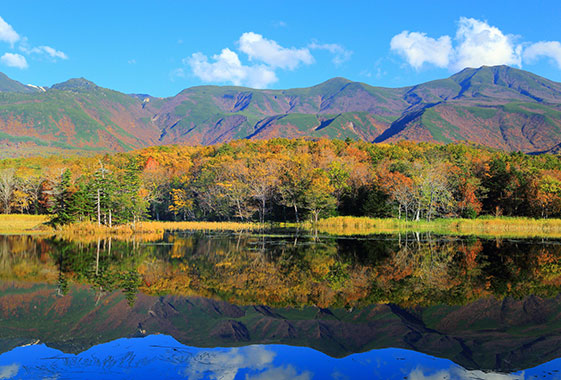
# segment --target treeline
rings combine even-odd
[[[9,159],[0,161],[0,209],[5,213],[52,213],[54,225],[80,221],[91,221],[106,225],[131,223],[148,218],[156,220],[194,220],[289,221],[317,220],[322,216],[343,215],[394,217],[410,220],[431,219],[439,217],[459,217],[472,218],[481,214],[548,218],[561,216],[561,158],[557,155],[532,156],[519,153],[508,153],[459,144],[440,145],[424,143],[401,142],[394,145],[335,140],[272,139],[267,141],[239,141],[207,147],[161,146],[125,153],[92,157],[61,158],[57,157]]]

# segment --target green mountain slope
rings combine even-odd
[[[42,92],[41,88],[32,86],[28,86],[21,83],[17,81],[11,79],[3,73],[0,73],[0,92],[10,92],[25,93],[29,93]]]
[[[0,144],[9,147],[30,147],[39,152],[43,149],[54,148],[87,151],[123,151],[157,143],[158,129],[151,123],[149,115],[143,112],[142,101],[121,93],[99,87],[92,83],[83,79],[74,79],[56,85],[44,92],[28,94],[12,92],[0,92]]]
[[[57,151],[66,149],[77,151],[120,151],[157,144],[213,144],[241,138],[264,139],[274,137],[349,138],[375,142],[389,142],[403,139],[435,142],[468,141],[510,151],[539,152],[548,151],[561,142],[561,85],[525,71],[506,66],[484,67],[474,69],[468,68],[448,78],[397,89],[376,87],[342,78],[334,78],[312,87],[281,90],[264,90],[227,86],[201,86],[189,88],[170,98],[156,98],[145,95],[128,95],[100,87],[83,78],[73,79],[53,86],[45,91],[0,76],[0,144],[3,148],[3,155]]]

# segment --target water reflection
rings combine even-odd
[[[310,349],[277,345],[255,345],[239,348],[202,349],[183,345],[169,336],[159,335],[138,339],[121,339],[94,347],[77,355],[64,353],[58,350],[41,345],[19,348],[0,356],[0,376],[5,379],[50,378],[80,379],[90,377],[101,379],[128,378],[133,379],[153,379],[156,372],[161,379],[211,379],[232,380],[236,379],[257,380],[273,379],[277,380],[352,379],[467,380],[521,380],[543,378],[560,379],[559,368],[561,360],[555,360],[538,367],[514,373],[499,373],[491,371],[467,370],[445,359],[440,359],[412,351],[400,349],[373,350],[366,353],[351,355],[342,359],[335,359]]]
[[[411,366],[402,376],[413,378],[467,378],[462,373],[486,378],[475,370],[515,372],[561,357],[561,298],[558,294],[561,283],[561,246],[558,241],[539,239],[513,240],[462,238],[426,234],[384,235],[359,238],[314,237],[282,230],[259,235],[239,233],[171,233],[156,241],[123,241],[110,238],[79,241],[23,236],[0,236],[0,352],[9,353],[21,346],[39,341],[62,352],[77,354],[119,338],[165,334],[190,347],[241,347],[254,344],[305,346],[337,358],[389,347],[407,349],[451,360],[464,369],[438,368],[431,372]],[[190,376],[195,378],[205,371],[194,363],[189,366]],[[0,362],[0,371],[14,372],[13,362]],[[261,376],[263,369],[254,363],[245,363],[256,371],[252,376]],[[290,372],[292,378],[305,375],[310,370],[302,366],[300,371]],[[237,351],[227,353],[238,360]],[[225,368],[229,374],[240,372]]]
[[[138,292],[154,295],[166,294],[197,295],[222,299],[241,304],[263,304],[274,306],[358,307],[378,303],[393,303],[405,306],[445,304],[462,305],[486,296],[522,298],[531,295],[550,297],[557,294],[561,285],[561,245],[558,241],[541,239],[511,240],[467,238],[412,234],[396,236],[383,235],[360,239],[354,238],[313,237],[273,232],[263,235],[184,233],[168,234],[157,242],[120,241],[109,238],[86,243],[50,238],[35,238],[23,236],[0,236],[0,278],[57,283],[60,296],[66,293],[69,282],[90,284],[97,292],[98,303],[109,293],[120,288],[127,296],[128,302],[132,305]]]

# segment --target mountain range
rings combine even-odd
[[[524,71],[506,66],[467,68],[448,78],[402,88],[375,87],[341,78],[334,78],[312,87],[283,90],[265,90],[228,86],[199,86],[186,89],[173,97],[161,98],[138,94],[126,94],[101,87],[83,78],[73,79],[48,87],[25,85],[0,74],[0,146],[3,156],[61,152],[124,151],[148,146],[168,144],[207,145],[238,139],[266,139],[275,137],[348,138],[378,143],[408,140],[445,143],[457,141],[467,141],[507,151],[520,151],[530,153],[559,152],[561,141],[561,84]]]
[[[67,353],[79,353],[95,345],[125,337],[138,337],[153,334],[168,334],[185,345],[200,347],[234,347],[255,344],[279,344],[310,347],[334,357],[342,357],[355,353],[389,347],[404,348],[451,360],[467,369],[478,369],[509,372],[533,367],[561,356],[561,328],[558,321],[561,310],[561,297],[546,299],[531,296],[522,300],[485,298],[464,306],[438,306],[410,309],[391,304],[372,305],[361,309],[275,308],[259,305],[237,305],[215,299],[166,295],[154,296],[139,294],[131,308],[122,292],[99,293],[85,286],[72,287],[67,295],[61,296],[55,285],[35,283],[0,282],[0,354],[16,347],[39,342]]]

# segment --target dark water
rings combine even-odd
[[[80,378],[301,379],[379,378],[384,379],[517,379],[561,378],[561,267],[561,241],[544,239],[485,239],[418,234],[359,237],[315,237],[295,231],[281,230],[259,234],[237,233],[172,233],[149,240],[85,239],[81,242],[25,236],[0,236],[0,379],[39,378]]]

